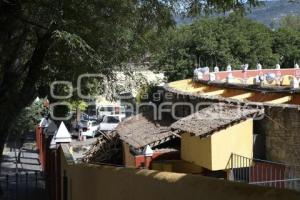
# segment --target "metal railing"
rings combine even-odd
[[[300,191],[300,166],[293,166],[280,163],[257,159],[251,159],[240,155],[232,154],[227,166],[230,171],[229,176],[228,174],[228,179],[234,181],[243,182],[255,185],[266,186],[270,187],[291,189]]]
[[[10,174],[0,176],[0,184],[1,190],[0,199],[7,200],[30,200],[47,199],[44,177],[42,173],[38,172],[18,172],[20,173]]]

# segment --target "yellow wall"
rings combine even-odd
[[[217,170],[226,169],[228,163],[230,159],[231,153],[235,154],[249,158],[253,158],[253,119],[249,119],[245,121],[223,130],[211,136],[212,146],[212,170]]]
[[[130,153],[130,150],[129,145],[124,142],[123,143],[123,157],[125,166],[130,167],[135,166],[135,160],[134,156]]]
[[[212,159],[211,154],[212,156],[211,147],[211,139],[210,137],[201,139],[198,137],[191,137],[189,133],[185,133],[181,135],[181,158],[186,161],[191,162],[199,166],[204,167],[208,169],[212,169]]]
[[[65,157],[63,152],[61,152],[62,166],[62,171],[65,171],[68,178],[68,200],[141,200],[175,200],[190,199],[229,200],[275,200],[273,199],[282,200],[288,199],[291,200],[296,200],[300,199],[300,193],[287,190],[278,190],[239,183],[229,182],[212,178],[205,177],[198,175],[191,175],[166,172],[161,172],[150,170],[143,170],[123,168],[86,164],[71,164],[64,161]]]
[[[209,87],[210,86],[203,85],[199,83],[194,82],[192,79],[184,79],[186,80],[182,80],[169,83],[169,86],[175,88],[179,90],[186,91],[192,93],[200,93],[208,89]]]
[[[290,81],[295,77],[291,75],[283,75],[285,76],[281,77],[281,81],[280,79],[281,83],[281,85],[288,86],[290,85]]]
[[[181,155],[182,159],[214,171],[217,170],[223,170],[227,168],[232,153],[249,158],[253,157],[253,119],[249,119],[245,121],[213,134],[212,136],[206,138],[202,138],[193,136],[187,133],[183,134],[181,140]]]
[[[195,82],[191,79],[184,79],[186,80],[182,80],[169,83],[169,86],[179,91],[187,92],[192,94],[196,94],[209,95],[215,96],[213,95],[219,95],[223,97],[233,97],[237,95],[245,93],[249,93],[250,91],[241,88],[240,90],[238,89],[232,89],[228,88],[224,89],[224,88],[211,85],[207,85]],[[267,95],[260,92],[253,92],[253,96],[246,98],[248,101],[257,102],[265,102],[270,101],[287,96],[289,96],[289,94],[285,93],[271,93],[267,94]],[[292,104],[296,104],[296,105],[300,104],[300,101],[296,94],[292,94],[292,100],[284,103]],[[289,81],[292,76],[288,75],[289,76],[285,76],[281,79],[283,80],[283,85],[290,85]],[[252,78],[248,78],[249,82],[253,82]],[[243,101],[242,100],[244,99],[234,98],[235,99]],[[225,91],[220,93],[218,92],[222,90],[224,90]],[[271,84],[275,84],[275,81],[274,83]]]
[[[194,164],[187,162],[183,160],[163,160],[161,161],[154,161],[152,164],[152,168],[153,170],[164,171],[180,173],[195,174],[201,174],[199,173],[203,172],[203,168]]]
[[[174,167],[173,163],[167,162],[153,162],[151,165],[152,170],[162,171],[169,172],[174,172],[173,165]]]

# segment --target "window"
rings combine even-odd
[[[101,113],[102,112],[106,112],[104,111],[112,112],[113,111],[113,107],[109,106],[111,107],[102,107],[99,109]]]
[[[103,121],[103,122],[108,123],[119,123],[119,117],[115,116],[107,116]]]
[[[93,126],[97,126],[98,124],[98,122],[96,121],[92,121],[91,125]]]
[[[82,120],[80,122],[81,126],[86,127],[88,125],[88,121]]]
[[[111,112],[113,111],[113,107],[108,107],[107,106],[106,111]]]

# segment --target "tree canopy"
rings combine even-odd
[[[114,0],[88,0],[78,1],[60,0],[56,1],[44,0],[28,0],[20,1],[12,0],[8,1],[0,0],[0,51],[1,55],[0,62],[0,111],[1,115],[0,126],[0,153],[7,137],[8,131],[14,120],[26,106],[30,105],[37,96],[49,96],[49,86],[53,81],[60,80],[71,81],[76,91],[76,82],[79,75],[86,73],[99,73],[109,76],[115,67],[119,67],[132,60],[139,59],[147,49],[147,32],[158,33],[162,27],[171,26],[173,22],[169,6],[160,1],[142,1],[128,0],[124,1]]]
[[[300,31],[297,31],[293,29],[287,28],[280,28],[275,32],[274,33],[274,52],[278,54],[280,57],[280,64],[285,67],[292,67],[297,63],[300,61]]]
[[[140,60],[153,45],[153,40],[167,27],[174,25],[173,14],[178,11],[187,15],[197,15],[211,10],[218,11],[245,10],[247,5],[256,6],[259,0],[240,1],[232,0],[228,1],[210,0],[154,0],[150,1],[136,0],[84,0],[80,1],[62,0],[53,1],[49,0],[0,0],[0,90],[1,94],[0,99],[0,153],[2,149],[13,121],[26,106],[30,105],[37,96],[49,96],[49,84],[57,80],[66,80],[72,82],[76,92],[78,75],[86,73],[100,73],[109,77],[112,71],[116,68],[120,69],[128,63]],[[88,83],[84,86],[89,92]]]
[[[13,124],[14,122],[14,126],[11,127],[10,131],[11,133],[9,137],[9,140],[14,142],[18,139],[19,139],[23,136],[30,131],[34,131],[34,129],[35,125],[39,123],[42,117],[43,117],[48,114],[48,111],[46,107],[44,107],[44,99],[39,99],[37,98],[31,105],[23,109],[18,117],[14,119]]]
[[[268,27],[262,24],[253,21],[238,14],[232,14],[227,17],[202,18],[195,21],[191,24],[171,28],[162,35],[158,51],[153,55],[154,68],[165,71],[170,81],[191,77],[194,68],[200,66],[210,66],[212,71],[214,66],[218,66],[224,70],[227,65],[231,64],[234,69],[239,69],[242,64],[248,63],[252,69],[256,67],[257,63],[261,63],[266,68],[274,67],[277,62],[284,67],[293,67],[295,63],[300,61],[299,54],[300,45],[299,40],[300,32],[290,28],[283,27],[277,30],[272,30]]]

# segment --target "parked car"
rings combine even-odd
[[[80,119],[83,120],[88,120],[89,119],[89,115],[85,113],[80,113]],[[72,111],[68,114],[72,116],[72,119],[77,119],[77,113],[74,111]]]
[[[95,137],[95,135],[97,135],[99,127],[99,121],[93,120],[80,120],[80,121],[77,126],[73,135],[78,136],[79,136],[79,131],[82,130],[82,136],[91,137]]]
[[[102,121],[99,126],[99,130],[102,131],[111,131],[115,129],[122,120],[122,116],[120,115],[107,115],[105,116],[104,116]]]
[[[80,118],[82,120],[89,120],[90,118],[90,116],[89,115],[85,113],[81,113]]]

